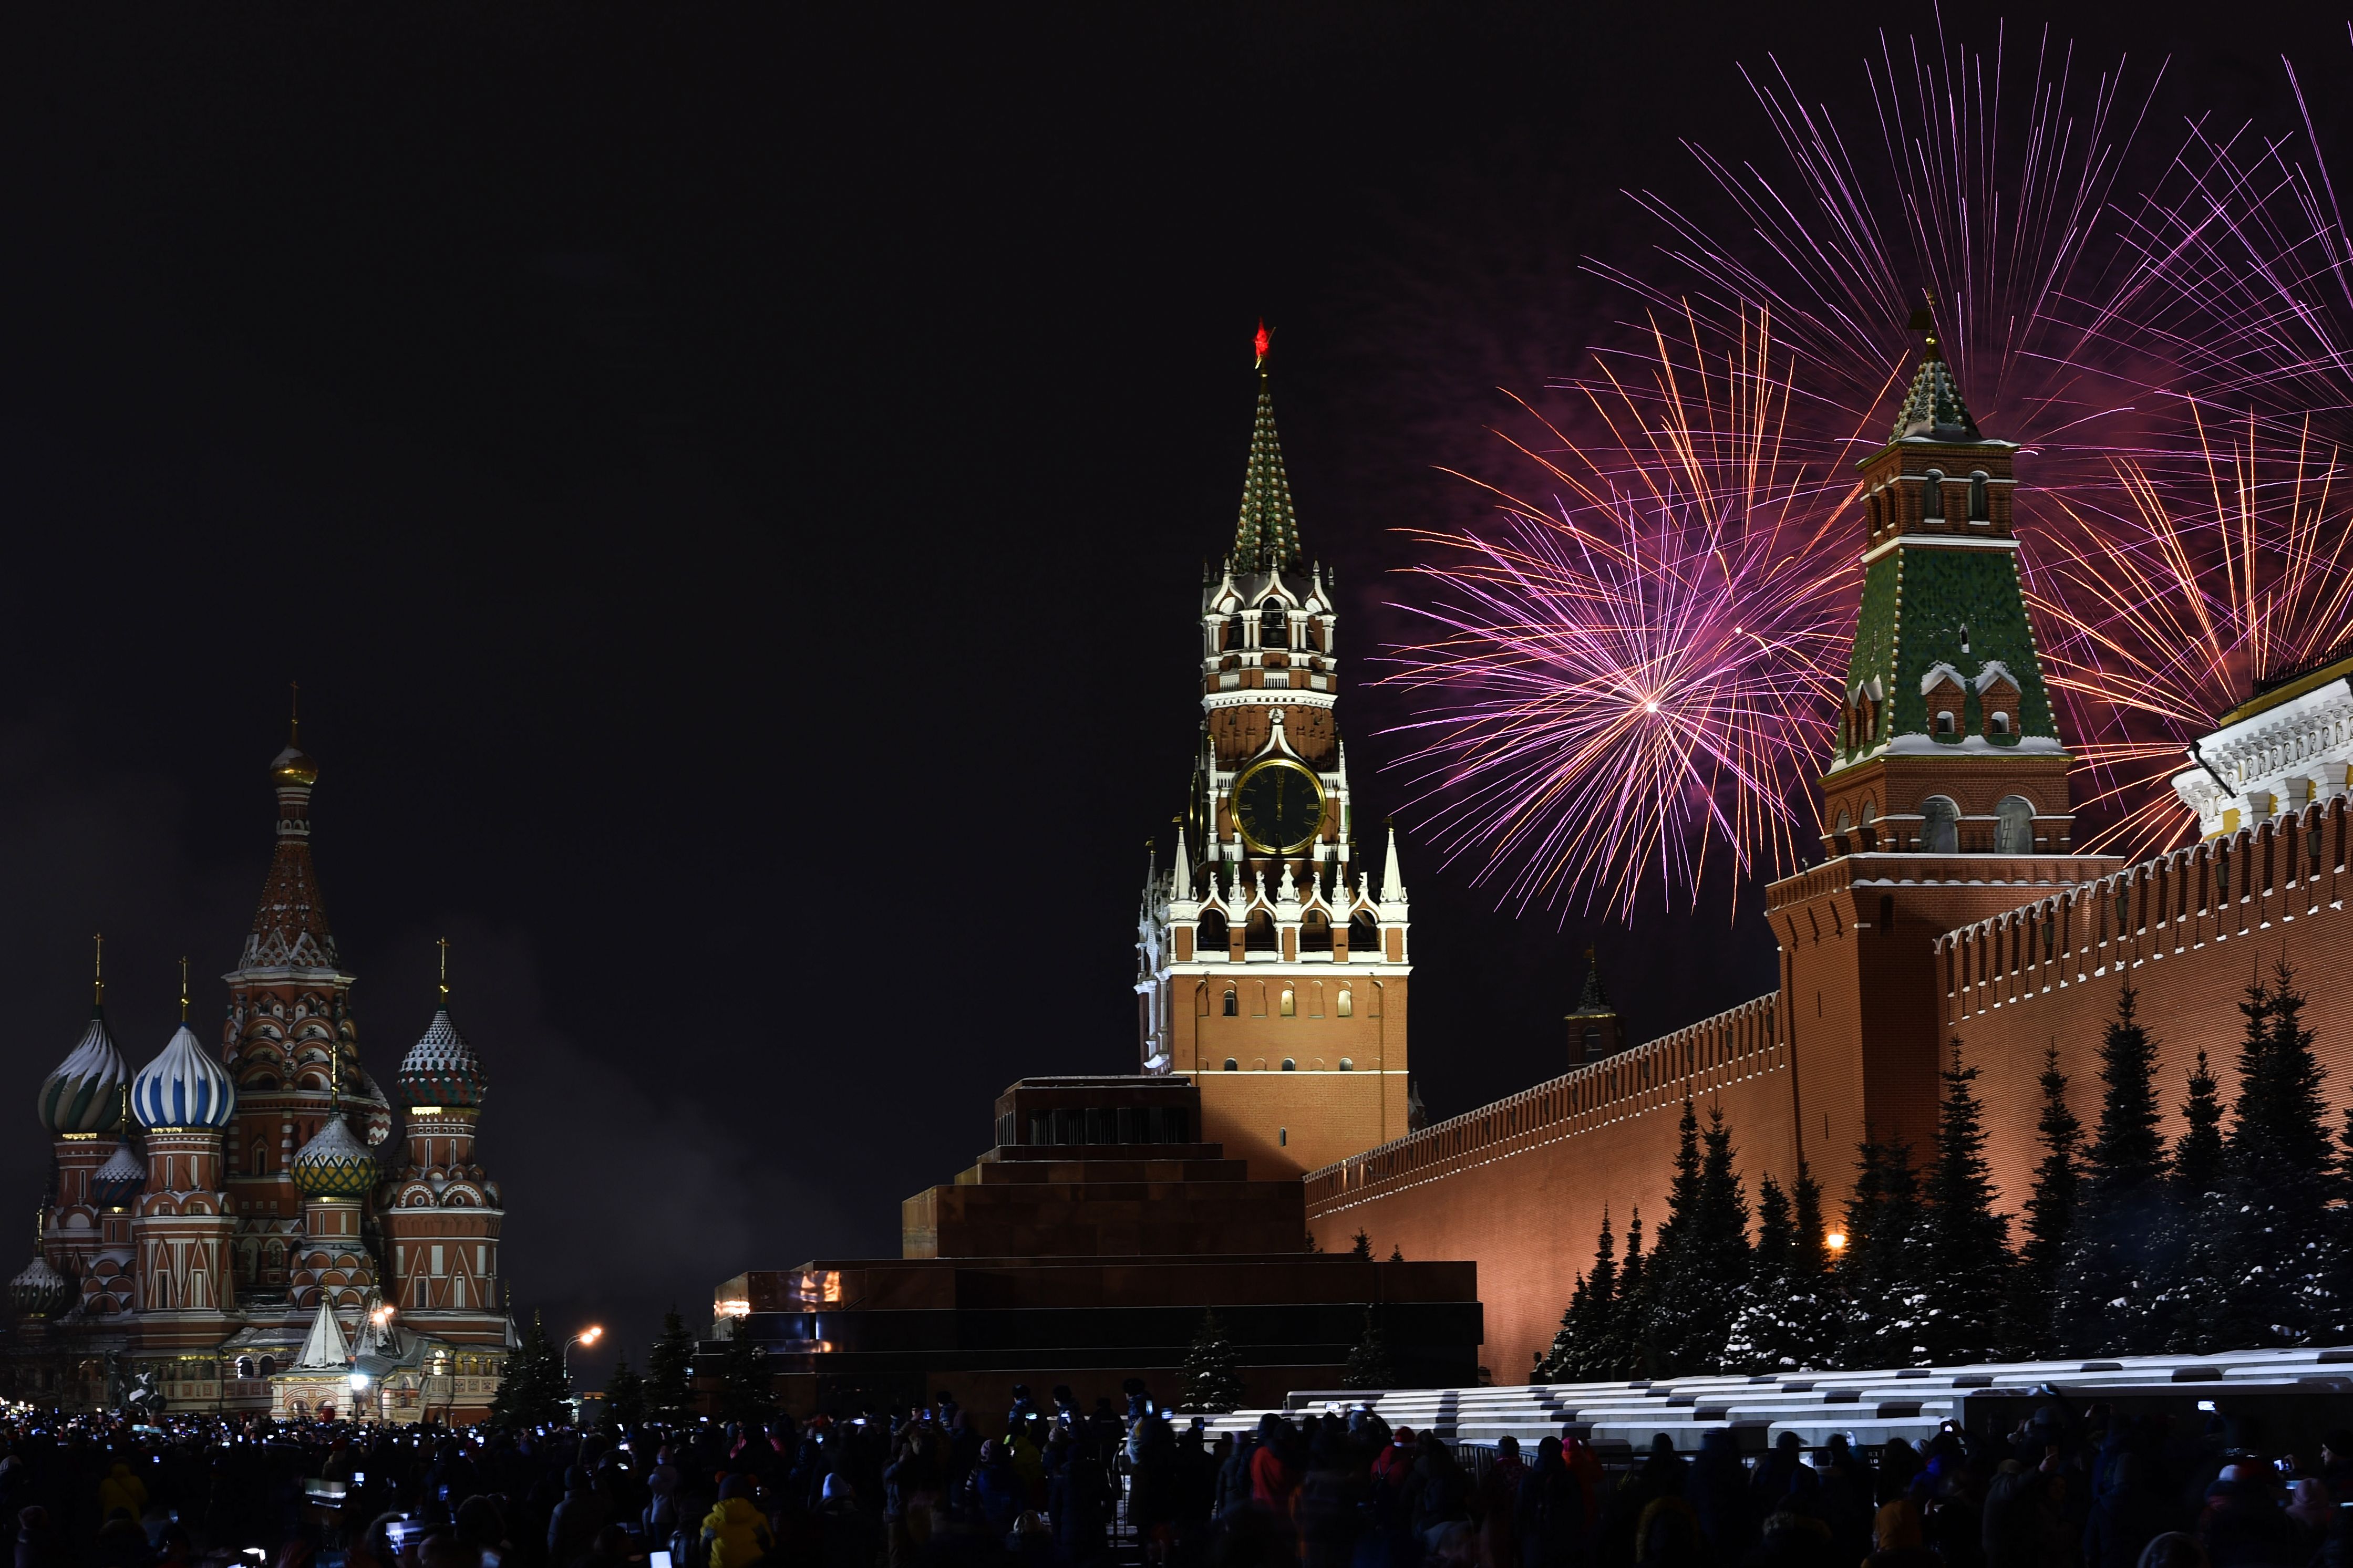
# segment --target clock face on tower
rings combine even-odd
[[[1324,819],[1325,797],[1322,784],[1311,770],[1289,759],[1269,758],[1250,765],[1238,776],[1231,792],[1233,815],[1242,840],[1251,849],[1263,854],[1290,855],[1306,847],[1318,835]]]

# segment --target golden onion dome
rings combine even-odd
[[[278,785],[307,787],[314,785],[318,775],[318,768],[313,760],[296,744],[290,743],[277,755],[270,766],[270,776]]]

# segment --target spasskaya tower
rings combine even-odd
[[[1186,809],[1174,825],[1174,855],[1156,855],[1145,888],[1138,924],[1139,1053],[1145,1072],[1189,1074],[1200,1087],[1204,1139],[1250,1161],[1253,1177],[1303,1173],[1401,1137],[1408,1131],[1408,905],[1394,836],[1388,834],[1378,879],[1358,853],[1344,746],[1335,715],[1340,668],[1332,571],[1304,559],[1275,428],[1267,369],[1269,337],[1262,325],[1255,341],[1260,388],[1232,551],[1203,577],[1200,616],[1201,722]]]

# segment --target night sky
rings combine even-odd
[[[1398,526],[1474,521],[1477,492],[1438,469],[1493,468],[1506,398],[1577,369],[1626,303],[1578,269],[1588,254],[1638,267],[1656,237],[1620,191],[1645,185],[1705,205],[1683,137],[1736,153],[1765,130],[1736,68],[1777,57],[1809,95],[1862,116],[1860,62],[1882,26],[1934,28],[1929,9],[1349,4],[1019,8],[691,10],[534,6],[80,8],[0,39],[0,1067],[23,1118],[0,1150],[0,1206],[29,1232],[46,1155],[30,1104],[86,1012],[89,934],[107,931],[112,1026],[134,1068],[169,1037],[178,955],[209,977],[233,964],[268,859],[289,680],[302,682],[305,744],[321,762],[314,847],[374,1072],[384,1079],[431,1016],[433,938],[452,939],[456,1014],[492,1075],[480,1150],[507,1193],[505,1267],[516,1304],[565,1331],[601,1318],[637,1357],[669,1302],[706,1322],[712,1285],[744,1268],[896,1251],[900,1198],[954,1174],[985,1144],[992,1095],[1019,1076],[1134,1067],[1133,921],[1145,845],[1178,806],[1195,738],[1198,573],[1229,541],[1249,431],[1252,326],[1274,328],[1277,410],[1307,552],[1337,568],[1354,678],[1401,631]],[[1767,991],[1774,959],[1753,904],[1634,923],[1512,915],[1413,848],[1416,1075],[1435,1116],[1554,1075],[1589,942],[1638,1040]],[[2056,23],[2143,72],[2171,54],[2153,146],[2198,107],[2283,129],[2283,49],[2330,114],[2353,76],[2342,20],[2136,16],[2125,40],[2109,6]],[[1395,697],[1353,686],[1340,709],[1364,823],[1397,805]],[[206,981],[195,1016],[209,1037],[226,992]],[[1993,15],[1953,22],[1989,44]]]

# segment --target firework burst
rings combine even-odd
[[[2242,699],[2254,674],[2334,646],[2346,631],[2347,489],[2335,447],[2353,436],[2353,252],[2307,120],[2285,136],[2189,121],[2170,155],[2141,153],[2163,69],[2087,68],[2046,32],[2021,61],[1946,40],[1887,41],[1865,65],[1869,129],[1858,138],[1773,66],[1748,78],[1781,158],[1768,167],[1689,147],[1732,218],[1709,222],[1652,192],[1628,194],[1667,231],[1651,276],[1589,262],[1643,303],[1645,319],[1594,350],[1598,374],[1563,384],[1592,440],[1546,426],[1544,451],[1514,442],[1553,493],[1541,502],[1496,489],[1505,521],[1493,531],[1425,532],[1427,602],[1404,606],[1440,633],[1398,653],[1394,675],[1424,702],[1409,766],[1444,849],[1514,902],[1630,910],[1653,880],[1671,906],[1694,898],[1712,864],[1746,874],[1787,869],[1818,832],[1812,796],[1849,637],[1859,531],[1841,475],[1884,440],[1884,417],[1915,356],[1905,326],[1925,294],[1935,301],[1938,336],[1984,429],[2025,446],[2021,563],[2067,734],[2087,765],[2082,808],[2093,843],[2138,856],[2192,830],[2168,784],[2188,742]]]
[[[1852,546],[1838,521],[1853,483],[1787,440],[1793,384],[1761,318],[1720,358],[1702,350],[1694,319],[1682,315],[1675,336],[1653,323],[1650,375],[1635,384],[1605,374],[1570,389],[1596,438],[1579,441],[1530,408],[1539,439],[1511,441],[1547,493],[1537,500],[1487,484],[1501,516],[1493,529],[1415,532],[1432,558],[1412,570],[1427,590],[1420,603],[1397,605],[1429,628],[1427,639],[1392,651],[1386,683],[1404,687],[1420,703],[1400,765],[1412,780],[1436,847],[1510,904],[1631,912],[1649,886],[1672,902],[1696,896],[1712,868],[1746,874],[1788,868],[1818,833],[1810,787],[1852,611]]]
[[[2353,637],[2353,479],[2338,449],[2315,446],[2307,426],[2284,440],[2275,422],[2249,417],[2219,438],[2200,421],[2198,454],[2208,483],[2195,498],[2158,484],[2133,459],[2116,460],[2116,487],[2127,500],[2126,521],[2067,510],[2052,521],[2028,600],[2045,626],[2060,633],[2044,647],[2045,680],[2077,717],[2074,748],[2097,783],[2085,805],[2108,807],[2086,849],[2120,846],[2137,855],[2188,840],[2198,829],[2169,787],[2189,744],[2245,698],[2257,677],[2316,664]]]

